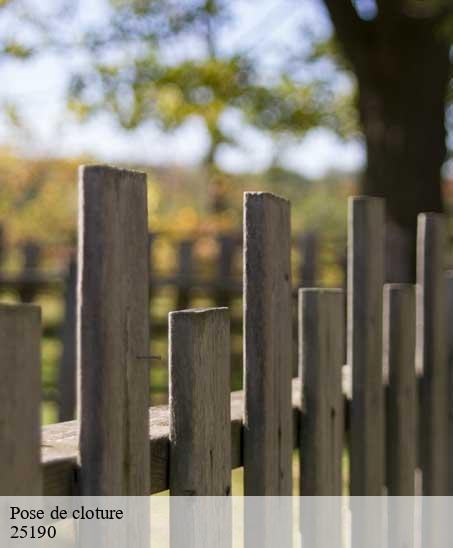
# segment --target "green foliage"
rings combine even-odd
[[[323,125],[331,127],[343,136],[350,135],[356,126],[352,113],[352,103],[346,95],[335,96],[324,81],[316,80],[307,83],[292,77],[290,67],[269,79],[261,74],[257,57],[239,48],[226,51],[219,46],[219,36],[226,30],[231,18],[231,3],[219,0],[193,0],[186,2],[155,0],[111,0],[111,16],[105,25],[89,30],[83,41],[91,52],[92,63],[90,67],[73,75],[69,93],[69,106],[83,121],[100,111],[107,110],[127,129],[133,129],[150,120],[159,124],[163,130],[172,131],[180,127],[190,118],[195,117],[203,121],[212,142],[206,156],[207,164],[213,163],[218,146],[235,140],[222,127],[222,118],[232,108],[241,113],[245,122],[277,138],[300,136],[316,126]]]

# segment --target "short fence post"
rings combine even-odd
[[[417,403],[415,361],[415,286],[407,284],[385,284],[384,289],[384,369],[388,377],[386,430],[387,434],[387,487],[389,496],[413,496],[416,464],[416,407]]]
[[[292,406],[291,401],[292,355],[292,309],[290,251],[290,204],[285,200],[269,193],[245,193],[244,208],[244,380],[245,387],[244,450],[244,487],[246,496],[292,495]]]
[[[75,258],[71,257],[68,265],[67,274],[65,279],[64,308],[64,316],[61,335],[62,343],[62,353],[59,370],[58,415],[60,422],[68,421],[75,418],[76,410],[76,319],[76,297],[77,275],[77,266]]]
[[[444,215],[435,213],[421,213],[418,218],[417,251],[417,282],[418,286],[417,305],[417,369],[422,375],[420,425],[421,432],[420,441],[421,466],[423,475],[423,496],[439,496],[447,494],[448,476],[448,375],[446,328],[446,289],[444,268],[445,264],[446,229]]]
[[[78,272],[78,365],[81,378],[81,413],[80,454],[82,469],[82,495],[148,495],[150,490],[149,421],[149,374],[148,247],[146,174],[100,166],[86,166],[80,170],[79,245]]]
[[[348,364],[352,367],[353,385],[353,395],[351,407],[351,496],[381,496],[384,483],[384,410],[382,354],[382,299],[384,280],[384,260],[385,224],[384,203],[381,198],[355,197],[349,200],[348,255]]]
[[[170,414],[170,445],[171,451],[170,494],[175,495],[219,496],[231,493],[230,375],[230,330],[228,309],[224,308],[189,310],[169,313]]]
[[[342,456],[344,425],[342,382],[342,370],[344,350],[344,332],[345,328],[344,307],[344,294],[342,290],[303,289],[299,291],[299,372],[303,389],[302,404],[304,412],[300,443],[301,475],[301,496],[342,496]]]
[[[214,308],[202,310],[188,310],[169,313],[170,418],[170,495],[177,495],[170,500],[170,538],[172,548],[195,548],[199,546],[217,546],[224,548],[231,548],[231,499],[225,496],[231,493],[230,329],[228,308]]]
[[[32,496],[41,494],[40,433],[41,376],[41,348],[41,327],[40,308],[30,305],[0,305],[0,492],[2,496]]]

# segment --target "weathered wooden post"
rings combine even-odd
[[[352,367],[353,385],[353,395],[351,407],[351,495],[364,496],[381,495],[384,484],[384,412],[382,350],[382,299],[384,280],[384,259],[385,225],[384,203],[382,199],[365,197],[354,197],[349,200],[348,241],[348,364]]]
[[[417,370],[422,376],[420,427],[423,435],[420,436],[421,464],[423,476],[423,495],[446,495],[448,490],[448,377],[446,326],[446,287],[444,274],[445,262],[446,230],[444,215],[436,213],[421,213],[418,218],[417,251],[417,282],[418,286],[417,307]]]
[[[80,376],[80,455],[82,470],[82,495],[148,495],[150,490],[149,421],[149,399],[148,254],[146,174],[101,166],[86,166],[80,169],[79,189],[80,195],[79,218],[78,301],[78,364]]]
[[[228,309],[224,308],[189,310],[169,313],[170,414],[170,441],[171,455],[170,490],[172,495],[191,495],[210,496],[229,495],[231,491],[231,443],[230,420],[230,333]]]
[[[179,495],[170,501],[171,547],[190,548],[200,546],[214,546],[231,547],[231,518],[230,503],[218,497],[231,494],[231,442],[230,401],[230,330],[228,309],[224,308],[189,310],[169,313],[170,418],[170,495]]]
[[[345,320],[344,315],[344,295],[342,290],[312,289],[300,289],[299,295],[299,373],[303,387],[301,404],[304,412],[300,443],[301,465],[300,490],[301,496],[342,496],[342,456],[344,427],[342,381],[342,374]]]
[[[407,284],[385,284],[384,289],[384,338],[383,347],[385,376],[387,377],[387,418],[386,422],[387,442],[387,465],[386,472],[389,501],[388,510],[388,546],[412,546],[414,534],[414,504],[410,497],[414,497],[416,458],[416,415],[417,395],[415,365],[415,286]]]
[[[342,371],[344,351],[345,312],[344,305],[344,291],[335,289],[299,289],[299,374],[303,388],[301,402],[303,412],[299,447],[300,457],[301,531],[306,545],[315,546],[331,546],[339,543],[341,536],[341,510],[340,497],[342,493],[342,460],[344,425],[342,382]],[[325,520],[326,511],[329,515],[329,520]]]
[[[268,193],[245,193],[244,214],[244,361],[245,407],[244,472],[245,494],[254,496],[273,495],[292,495],[292,416],[291,397],[292,357],[290,238],[290,204],[285,200]]]
[[[415,286],[407,284],[385,284],[384,289],[384,369],[388,378],[387,401],[387,419],[386,423],[387,439],[387,487],[389,496],[414,496],[414,477],[416,465],[416,407],[417,401],[415,363]]]
[[[285,200],[269,193],[251,192],[245,194],[244,207],[244,387],[245,391],[244,418],[244,488],[246,497],[245,508],[245,546],[273,546],[278,537],[280,547],[290,546],[292,526],[290,507],[287,496],[292,495],[292,415],[291,390],[293,346],[292,331],[292,304],[290,255],[291,251],[290,204]],[[282,498],[277,509],[269,496]]]
[[[41,317],[39,308],[31,305],[20,305],[14,306],[0,304],[0,496],[33,496],[41,494],[40,435],[41,373]]]

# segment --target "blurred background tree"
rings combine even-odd
[[[315,126],[329,125],[345,135],[348,130],[344,110],[337,108],[337,98],[319,79],[306,83],[291,74],[290,58],[280,60],[280,71],[267,80],[260,69],[260,55],[255,48],[232,47],[227,49],[220,47],[220,37],[231,22],[231,3],[224,0],[110,0],[111,10],[109,19],[102,24],[88,30],[82,41],[90,51],[93,62],[89,67],[73,75],[69,89],[69,106],[84,120],[102,110],[107,110],[126,128],[133,129],[150,120],[157,121],[166,132],[178,129],[193,117],[201,118],[209,137],[209,145],[203,160],[211,181],[212,210],[221,212],[225,208],[222,178],[216,173],[218,151],[226,145],[237,145],[233,135],[224,128],[225,115],[232,112],[239,113],[245,123],[250,124],[271,135],[277,140],[302,135]]]
[[[417,214],[422,211],[442,211],[441,170],[446,158],[446,130],[444,118],[452,125],[452,82],[451,45],[453,41],[453,5],[451,0],[324,0],[335,29],[335,36],[333,40],[318,46],[318,52],[332,54],[341,51],[341,57],[336,57],[342,67],[345,63],[354,72],[357,82],[357,107],[366,144],[367,162],[362,184],[362,193],[385,198],[390,222],[388,228],[388,242],[391,253],[388,276],[393,281],[409,281],[413,279],[415,262],[415,235]]]

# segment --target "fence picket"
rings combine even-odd
[[[384,289],[384,369],[388,375],[386,433],[387,431],[387,487],[389,496],[414,496],[414,478],[416,463],[416,405],[417,401],[415,363],[415,286],[407,284],[385,284]]]
[[[351,458],[350,462],[351,494],[361,496],[381,495],[384,482],[384,409],[382,375],[382,290],[384,282],[384,216],[384,201],[378,198],[362,197],[354,197],[349,200],[348,255],[348,364],[352,367],[353,387],[353,396],[351,406]]]
[[[290,251],[290,203],[270,193],[245,193],[244,208],[244,381],[245,388],[244,447],[244,487],[246,495],[256,496],[271,495],[292,495],[292,417],[291,406],[292,348],[292,317]]]
[[[303,421],[300,444],[301,473],[300,478],[300,493],[304,496],[340,496],[342,492],[342,455],[344,424],[342,384],[342,371],[344,348],[344,294],[343,290],[301,289],[299,293],[299,373],[303,388],[302,397]]]
[[[189,310],[169,313],[170,414],[170,448],[171,452],[170,481],[170,491],[172,495],[199,495],[210,496],[229,495],[231,491],[231,442],[230,419],[230,333],[228,309],[224,308]]]
[[[446,287],[444,273],[446,237],[445,217],[441,214],[433,213],[422,213],[418,218],[417,251],[417,282],[418,286],[417,307],[417,370],[422,374],[421,385],[421,403],[420,426],[422,434],[420,438],[420,454],[423,477],[422,482],[424,495],[443,495],[447,493],[448,477],[448,374],[446,328]]]
[[[41,373],[40,362],[41,316],[39,307],[31,305],[6,305],[0,304],[0,495],[5,496],[32,496],[41,494],[40,437]]]
[[[89,166],[81,169],[79,182],[80,202],[79,214],[78,303],[78,364],[81,377],[81,394],[80,455],[82,467],[82,493],[88,495],[145,495],[149,493],[149,436],[148,313],[148,250],[146,175],[141,173],[100,166]]]

